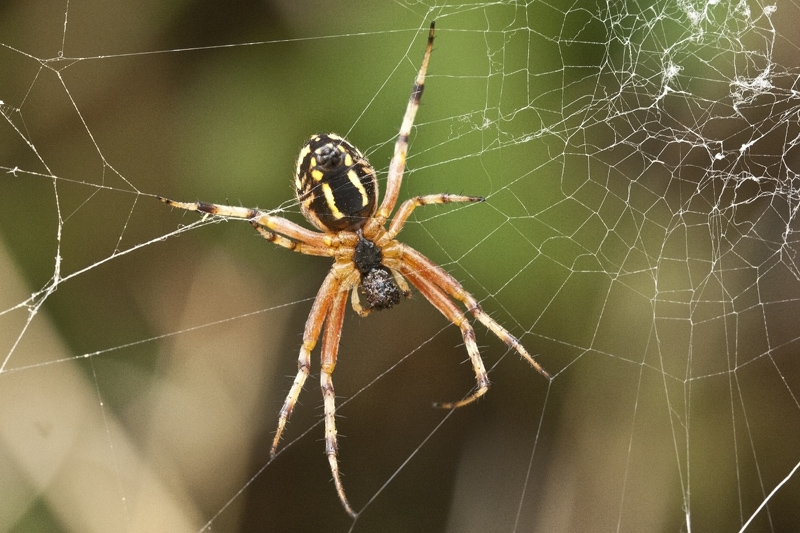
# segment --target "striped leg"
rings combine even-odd
[[[477,386],[476,390],[460,401],[444,403],[435,403],[434,406],[448,409],[460,407],[474,401],[486,393],[490,384],[476,341],[474,330],[462,312],[442,290],[427,279],[425,275],[416,269],[404,267],[401,271],[411,282],[446,318],[459,327],[475,373]]]
[[[427,44],[421,67],[415,80],[406,110],[395,146],[394,154],[390,163],[387,181],[387,189],[381,205],[376,215],[377,225],[382,226],[395,206],[398,196],[405,164],[411,130],[423,91],[427,69],[433,46],[435,24],[433,21],[430,26]]]
[[[405,245],[401,245],[403,249],[402,260],[407,265],[407,269],[412,270],[422,277],[444,290],[450,297],[462,302],[474,316],[508,346],[516,351],[528,361],[540,374],[549,379],[550,376],[533,357],[529,354],[520,341],[482,310],[480,305],[475,298],[464,289],[459,282],[448,273],[419,252]]]
[[[298,360],[298,371],[296,377],[281,409],[277,428],[270,452],[271,456],[275,456],[280,439],[287,422],[290,417],[310,370],[310,355],[317,342],[324,322],[328,314],[333,295],[339,288],[339,281],[335,273],[332,269],[323,282],[318,292],[305,326],[303,341]]]
[[[341,253],[345,250],[335,248],[315,246],[301,242],[295,241],[289,238],[269,230],[259,224],[255,221],[251,219],[250,223],[259,234],[267,240],[286,249],[307,255],[317,256],[334,257],[339,253]]]
[[[477,196],[468,196],[449,194],[434,194],[432,195],[418,196],[405,201],[400,207],[392,220],[388,230],[378,241],[378,246],[382,246],[394,239],[401,230],[408,218],[415,208],[426,205],[454,203],[459,202],[484,202],[485,198]]]
[[[345,309],[347,302],[348,291],[340,290],[335,296],[331,305],[325,329],[322,346],[320,382],[324,403],[325,437],[325,452],[327,456],[339,498],[346,511],[351,517],[356,518],[357,516],[346,498],[340,476],[337,457],[338,453],[337,432],[335,422],[335,394],[332,382],[332,374],[334,370],[337,358]]]
[[[163,197],[158,197],[160,201],[174,207],[186,210],[210,214],[217,216],[251,220],[268,229],[281,234],[292,240],[320,248],[332,246],[335,236],[310,230],[281,217],[277,217],[257,209],[221,205],[202,202],[190,203],[174,201]]]

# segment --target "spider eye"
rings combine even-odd
[[[324,231],[355,231],[361,228],[377,209],[377,183],[375,171],[364,156],[352,145],[344,139],[334,134],[319,134],[312,137],[302,148],[298,157],[295,180],[296,192],[303,214],[314,226]]]

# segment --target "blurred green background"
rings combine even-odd
[[[798,286],[789,269],[759,270],[775,250],[721,238],[744,259],[717,286],[703,280],[724,255],[707,242],[718,235],[696,188],[708,167],[684,154],[659,151],[676,139],[642,133],[689,122],[695,111],[670,100],[655,111],[646,109],[659,94],[660,67],[631,59],[628,38],[656,56],[692,26],[684,16],[650,34],[628,31],[664,6],[654,2],[619,10],[587,1],[563,11],[550,5],[363,2],[72,2],[9,1],[0,6],[0,98],[5,119],[0,130],[0,237],[3,241],[0,354],[10,354],[0,375],[1,455],[0,530],[10,531],[247,531],[500,531],[678,531],[686,528],[687,513],[696,531],[735,531],[800,458],[796,319]],[[442,192],[485,195],[485,204],[418,209],[400,237],[445,267],[556,376],[550,384],[478,324],[478,340],[494,386],[483,400],[451,415],[431,408],[431,402],[461,398],[475,383],[460,335],[419,294],[390,312],[346,316],[334,385],[339,399],[340,462],[349,499],[362,515],[354,525],[338,503],[323,450],[317,359],[275,462],[267,456],[279,409],[293,377],[305,319],[330,261],[291,253],[262,241],[246,223],[224,221],[173,234],[200,217],[165,207],[153,195],[271,209],[302,223],[291,185],[296,153],[310,134],[321,131],[339,132],[369,156],[383,184],[397,131],[424,48],[427,26],[435,17],[438,33],[400,197]],[[798,522],[795,479],[749,531],[781,531]],[[700,61],[685,73],[695,94],[724,103],[730,73],[722,67],[711,76]],[[781,224],[759,217],[764,244]],[[726,137],[739,126],[729,125],[707,138]],[[680,169],[687,159],[698,166],[697,176]],[[629,93],[625,74],[642,83]],[[55,271],[66,279],[50,291]]]

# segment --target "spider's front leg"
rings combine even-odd
[[[527,360],[532,367],[543,376],[549,380],[551,376],[527,351],[518,339],[488,315],[473,296],[463,288],[459,282],[443,269],[415,249],[403,245],[403,259],[407,266],[443,291],[452,298],[463,303],[474,316],[510,348],[514,350]]]
[[[357,517],[344,493],[338,468],[337,455],[337,443],[335,421],[335,396],[331,376],[335,366],[347,297],[350,288],[358,282],[358,272],[347,262],[336,262],[329,272],[318,292],[305,326],[303,341],[298,360],[298,372],[280,412],[278,425],[270,453],[274,457],[284,429],[292,413],[310,370],[310,355],[318,340],[324,323],[325,330],[322,342],[321,387],[324,401],[326,444],[326,451],[338,495],[344,508],[353,518]]]
[[[489,379],[477,346],[474,330],[469,322],[461,311],[443,290],[427,279],[425,273],[403,265],[400,270],[424,296],[433,305],[449,320],[459,327],[475,373],[477,388],[461,401],[433,404],[437,407],[449,409],[463,406],[476,400],[487,392],[490,385]]]
[[[336,364],[344,315],[347,303],[348,290],[340,290],[335,296],[331,304],[323,338],[321,354],[321,367],[320,382],[324,403],[325,437],[325,452],[328,459],[338,496],[347,513],[355,519],[357,515],[350,505],[345,495],[339,472],[337,455],[338,455],[337,431],[335,423],[335,394],[332,382],[332,374]]]
[[[270,452],[271,458],[276,455],[278,445],[287,422],[291,415],[310,370],[310,355],[317,342],[332,301],[339,288],[339,280],[333,268],[328,274],[320,287],[309,315],[307,319],[303,336],[303,341],[298,360],[298,372],[281,409],[277,428]]]

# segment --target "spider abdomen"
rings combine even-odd
[[[354,146],[338,135],[330,133],[312,136],[301,150],[297,160],[295,180],[296,192],[304,216],[319,229],[325,231],[357,231],[375,213],[377,206],[377,182],[374,169],[363,155]]]

